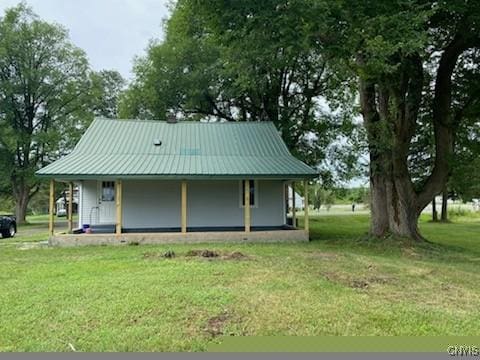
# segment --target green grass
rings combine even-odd
[[[73,348],[79,351],[195,351],[207,349],[210,343],[219,341],[221,335],[480,335],[480,218],[473,216],[446,224],[433,224],[422,218],[421,231],[432,243],[419,245],[397,240],[372,241],[367,238],[368,215],[313,217],[311,222],[313,241],[307,244],[222,244],[61,248],[29,247],[25,246],[46,239],[45,225],[40,223],[23,228],[14,240],[0,240],[0,351],[69,351]],[[185,256],[191,249],[210,249],[226,255],[237,250],[245,255],[247,259],[203,258]],[[166,250],[173,250],[177,256],[173,260],[160,257]]]

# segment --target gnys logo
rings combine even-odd
[[[452,345],[447,348],[448,355],[452,356],[473,357],[479,357],[480,355],[480,349],[478,346],[470,345]]]

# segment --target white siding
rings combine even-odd
[[[151,180],[137,181],[124,180],[123,185],[123,227],[131,229],[138,228],[175,228],[180,227],[181,196],[180,181],[155,181]],[[238,181],[210,181],[188,181],[187,190],[187,227],[239,227],[244,226],[244,210],[241,206],[241,188]],[[258,204],[251,209],[251,216],[252,226],[280,226],[285,223],[284,186],[283,181],[258,181],[256,185],[258,194]],[[97,205],[97,181],[83,181],[81,195],[81,203],[83,223],[89,223],[91,211],[93,224],[98,224],[97,211],[93,210]]]
[[[98,209],[97,186],[97,181],[93,180],[86,180],[81,182],[80,186],[79,203],[79,219],[80,227],[84,224],[88,224],[93,225],[99,223]]]

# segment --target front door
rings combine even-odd
[[[115,181],[98,181],[98,192],[99,222],[101,224],[115,224]]]

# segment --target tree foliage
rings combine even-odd
[[[126,81],[118,71],[112,70],[102,70],[98,72],[92,72],[90,75],[92,86],[92,104],[91,109],[95,116],[114,119],[118,118],[119,113],[118,104],[119,99],[126,85]]]
[[[328,15],[328,9],[322,1],[282,1],[278,0],[234,2],[179,0],[166,24],[166,39],[162,42],[153,44],[149,47],[147,57],[136,60],[134,81],[122,99],[121,110],[122,117],[144,117],[164,119],[167,112],[179,113],[190,119],[211,118],[229,121],[274,121],[290,151],[314,166],[325,158],[325,150],[334,138],[353,130],[349,123],[351,112],[347,73],[335,68],[337,64],[324,53],[318,34],[323,31],[324,20]],[[329,107],[339,110],[336,114],[331,113]]]
[[[335,194],[332,189],[327,189],[321,186],[321,184],[316,183],[309,188],[309,194],[310,200],[315,210],[319,210],[323,205],[328,211],[335,202]]]
[[[33,175],[37,169],[63,154],[72,147],[85,126],[92,118],[89,112],[90,84],[86,57],[82,51],[69,42],[66,30],[57,25],[50,24],[39,19],[24,3],[6,10],[4,16],[0,18],[0,162],[2,166],[2,181],[8,179],[8,184],[15,198],[18,221],[24,221],[28,201],[40,190],[40,181]]]

